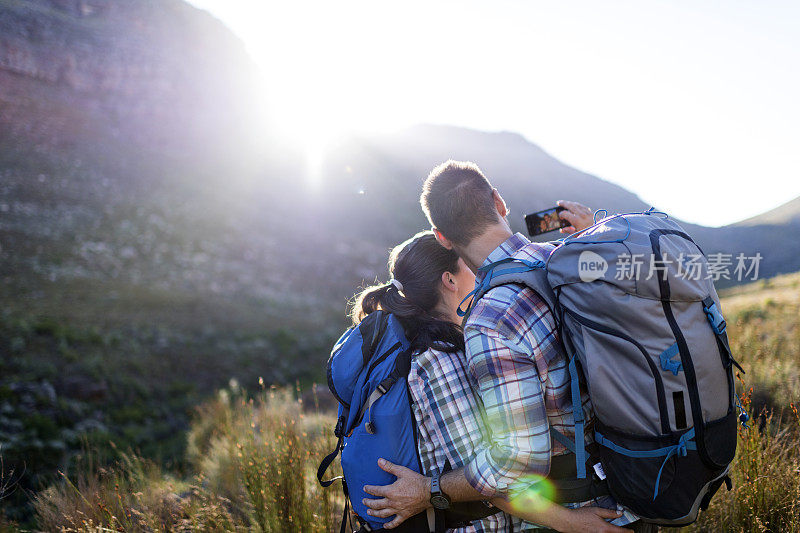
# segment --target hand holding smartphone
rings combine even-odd
[[[559,206],[532,213],[525,216],[525,220],[528,232],[532,236],[536,236],[545,233],[558,230],[571,225],[569,221],[560,218],[558,214],[566,209],[563,207]]]

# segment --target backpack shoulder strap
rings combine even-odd
[[[551,311],[555,310],[556,302],[555,295],[547,279],[547,271],[544,264],[541,265],[535,264],[535,266],[522,271],[502,265],[493,277],[487,292],[492,288],[503,285],[512,284],[516,284],[523,285],[531,289],[544,300],[546,304]]]
[[[367,366],[387,328],[390,315],[382,310],[378,310],[371,313],[364,318],[358,326],[362,336],[363,342],[361,347],[363,363],[364,368]]]
[[[530,261],[512,258],[506,258],[480,268],[479,272],[485,274],[482,280],[474,289],[461,303],[457,312],[463,318],[462,325],[466,325],[466,321],[477,303],[490,289],[500,286],[512,284],[525,286],[536,292],[544,301],[555,317],[556,303],[556,297],[547,279],[546,263],[542,261]],[[471,297],[471,302],[466,310],[461,308]]]

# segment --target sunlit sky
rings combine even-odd
[[[189,0],[222,20],[241,38],[264,73],[273,112],[284,134],[314,144],[352,130],[384,132],[418,123],[452,124],[485,130],[514,130],[570,165],[626,187],[645,200],[685,220],[714,226],[734,222],[770,209],[800,195],[800,2],[767,0],[673,1],[637,0],[468,1],[288,0]]]

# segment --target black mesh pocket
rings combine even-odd
[[[607,475],[609,491],[616,500],[643,518],[666,522],[687,523],[695,520],[700,501],[708,484],[719,476],[722,472],[709,469],[702,461],[697,451],[688,447],[654,457],[636,457],[606,446],[601,446],[599,452],[603,467]],[[649,438],[626,435],[608,429],[598,428],[603,437],[619,447],[633,451],[651,451],[674,446],[679,443],[680,434]]]
[[[710,422],[705,425],[704,438],[705,451],[709,459],[716,465],[723,467],[727,466],[733,459],[735,455],[737,442],[737,432],[738,414],[735,409],[730,411],[732,412],[720,419]]]

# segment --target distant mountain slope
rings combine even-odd
[[[327,200],[319,203],[327,218],[344,221],[352,232],[361,229],[376,238],[385,237],[393,243],[403,239],[411,232],[428,226],[418,204],[422,182],[434,166],[448,159],[467,160],[477,163],[501,192],[512,210],[511,220],[517,230],[523,231],[522,217],[525,213],[551,206],[559,199],[573,199],[597,208],[604,207],[613,210],[639,210],[648,207],[636,195],[616,185],[563,164],[518,134],[505,132],[491,133],[449,126],[421,125],[386,135],[350,139],[329,150],[322,194]]]
[[[85,0],[0,0],[0,124],[17,139],[53,148],[88,150],[91,144],[103,146],[106,140],[120,139],[146,149],[193,150],[227,142],[227,137],[242,138],[239,133],[254,102],[252,95],[254,70],[241,42],[217,20],[180,0],[145,1]]]
[[[433,166],[449,158],[472,160],[480,165],[509,202],[513,227],[521,232],[523,214],[553,205],[557,199],[573,199],[611,212],[641,210],[649,206],[628,190],[563,164],[518,134],[482,132],[449,126],[421,125],[385,135],[350,137],[329,148],[316,177],[310,178],[300,152],[247,143],[255,101],[251,90],[254,73],[241,44],[216,20],[178,0],[116,2],[109,0],[0,0],[0,162],[4,175],[0,198],[0,235],[6,260],[0,272],[25,274],[14,279],[40,276],[52,281],[96,280],[217,294],[229,298],[250,297],[340,311],[357,284],[383,274],[386,249],[428,225],[418,205],[419,186]],[[708,252],[763,252],[765,274],[799,269],[797,249],[773,218],[717,229],[686,225]]]
[[[800,222],[800,196],[769,211],[734,224],[737,226],[748,226],[768,224],[777,225]]]
[[[313,218],[330,221],[325,225],[341,238],[357,235],[387,246],[428,225],[419,208],[418,199],[422,182],[433,167],[449,158],[472,161],[478,164],[504,196],[511,209],[510,220],[516,231],[523,231],[523,214],[551,206],[559,199],[574,199],[596,209],[607,209],[610,213],[641,210],[651,207],[627,189],[567,166],[516,133],[490,133],[449,126],[423,125],[386,135],[350,139],[333,148],[324,167],[326,171],[318,201],[307,204]],[[790,238],[796,224],[790,213],[799,204],[796,200],[779,209],[767,218],[757,217],[746,223],[713,228],[680,222],[707,253],[744,254],[749,257],[761,253],[760,276],[770,276],[800,269],[800,241]],[[737,280],[721,279],[720,286],[728,286]]]

